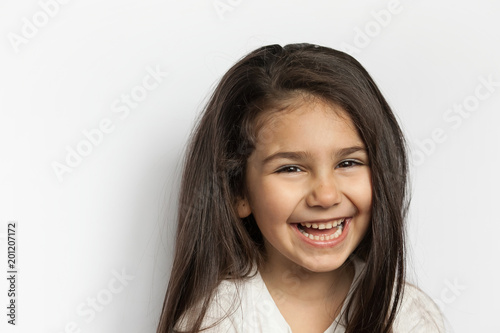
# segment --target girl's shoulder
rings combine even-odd
[[[239,283],[227,281],[222,281],[215,290],[204,317],[200,329],[204,332],[210,333],[221,332],[234,332],[234,326],[232,323],[231,317],[234,313],[230,314],[234,309],[238,309],[240,299],[239,295],[240,291]],[[196,306],[194,306],[184,313],[176,325],[176,331],[183,331],[189,329],[201,312],[202,306],[201,302]]]
[[[212,298],[201,326],[204,332],[212,333],[227,332],[235,333],[254,332],[263,332],[290,333],[288,325],[280,314],[259,273],[256,271],[252,276],[238,280],[224,280],[218,285]],[[186,324],[192,321],[199,313],[199,307],[185,314],[177,327],[180,328],[186,328]]]
[[[443,316],[436,304],[426,293],[413,284],[406,282],[404,286],[404,290],[402,298],[393,327],[394,333],[444,333],[445,329]],[[353,256],[353,261],[356,274],[351,289],[355,287],[360,277],[360,273],[365,267],[366,263],[359,257]]]
[[[416,333],[420,332],[425,333],[441,333],[445,332],[443,316],[436,304],[431,298],[420,289],[414,285],[407,282],[405,285],[403,296],[394,325],[394,332],[409,332]]]

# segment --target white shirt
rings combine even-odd
[[[232,281],[223,281],[219,286],[203,321],[202,328],[210,326],[228,314],[230,314],[215,326],[203,332],[216,333],[246,333],[251,332],[292,333],[291,329],[280,312],[275,302],[269,292],[259,272],[255,276],[239,283]],[[394,333],[439,333],[444,332],[443,320],[437,307],[431,299],[416,287],[406,284],[402,303],[393,326]],[[346,328],[342,325],[340,314],[324,333],[344,333]],[[349,291],[349,296],[358,282],[360,273],[365,263],[359,260],[354,260],[355,275]],[[344,312],[348,300],[346,300],[340,313]]]

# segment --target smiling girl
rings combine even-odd
[[[402,132],[390,108],[366,70],[349,55],[324,47],[306,44],[294,44],[283,47],[274,45],[259,48],[242,59],[225,74],[212,96],[195,130],[186,158],[180,195],[175,256],[158,332],[408,332],[444,332],[441,316],[433,302],[420,290],[405,282],[405,222],[407,206],[407,157]]]

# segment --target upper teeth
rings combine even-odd
[[[345,219],[343,218],[338,220],[325,223],[317,223],[301,222],[300,224],[308,228],[320,229],[331,229],[338,226],[343,223]]]

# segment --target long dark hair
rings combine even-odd
[[[264,257],[263,238],[252,215],[244,219],[237,218],[235,203],[243,194],[246,160],[254,149],[256,117],[299,93],[311,95],[341,106],[351,118],[366,146],[371,168],[373,193],[371,227],[354,253],[366,261],[365,268],[343,315],[347,333],[378,332],[390,332],[402,296],[405,276],[405,233],[404,224],[408,205],[407,186],[407,156],[403,134],[391,109],[367,71],[351,56],[329,48],[308,44],[293,44],[285,46],[271,45],[262,47],[250,53],[233,66],[223,77],[213,93],[193,133],[186,157],[179,199],[177,234],[174,261],[157,332],[173,332],[177,322],[190,309],[196,306],[196,314],[190,323],[189,332],[198,332],[204,316],[216,288],[224,278],[242,279],[248,276],[256,263],[261,263]]]

